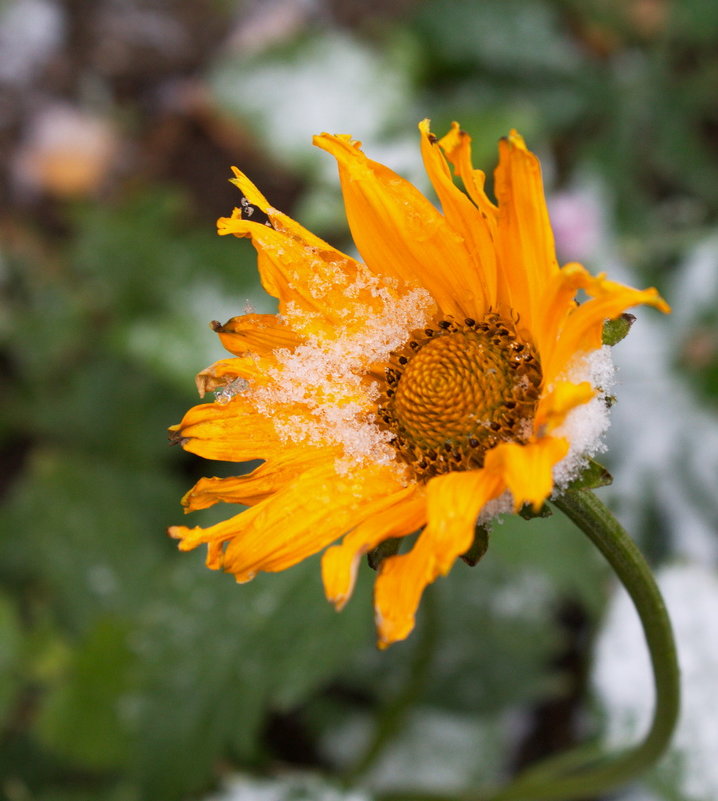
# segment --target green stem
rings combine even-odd
[[[364,751],[354,763],[344,772],[342,779],[348,786],[366,773],[374,764],[386,745],[394,736],[400,728],[413,704],[423,691],[429,677],[430,669],[436,649],[438,623],[434,597],[430,592],[425,595],[425,615],[419,638],[416,644],[408,678],[397,695],[389,701],[379,715],[377,724],[372,736]]]
[[[650,655],[654,675],[655,705],[652,725],[642,742],[618,756],[596,757],[593,749],[584,747],[539,763],[501,789],[484,792],[468,792],[452,794],[408,793],[400,792],[381,795],[382,801],[403,801],[410,798],[414,801],[446,801],[459,799],[467,801],[577,801],[609,791],[628,782],[644,771],[660,757],[669,743],[678,718],[680,698],[679,669],[671,626],[663,600],[649,567],[633,541],[600,500],[588,490],[571,490],[554,502],[591,540],[606,558],[633,601],[642,625]]]

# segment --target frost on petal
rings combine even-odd
[[[342,326],[335,329],[331,338],[311,331],[311,314],[291,302],[287,304],[284,317],[293,330],[302,329],[305,339],[297,348],[275,350],[276,366],[268,370],[266,383],[251,390],[249,397],[259,413],[272,417],[279,438],[287,442],[315,445],[329,443],[339,444],[343,447],[346,470],[354,463],[389,464],[395,462],[395,450],[389,445],[390,433],[377,425],[375,414],[379,388],[369,376],[377,364],[381,372],[391,353],[406,341],[412,330],[425,326],[435,308],[430,294],[421,288],[408,289],[401,293],[368,272],[360,271],[354,283],[345,290],[348,297],[372,296],[373,305],[368,308],[358,301]]]
[[[610,424],[609,405],[608,399],[616,380],[611,347],[605,346],[579,358],[569,369],[566,374],[566,379],[576,384],[586,382],[595,388],[596,394],[587,402],[579,405],[568,412],[562,424],[552,431],[552,436],[563,437],[569,442],[569,452],[554,468],[554,482],[557,489],[561,491],[582,472],[589,459],[606,450],[605,435]]]

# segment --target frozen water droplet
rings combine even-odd
[[[249,382],[243,378],[240,377],[236,378],[228,384],[215,390],[215,402],[221,405],[225,405],[230,402],[233,397],[246,391],[249,386]]]

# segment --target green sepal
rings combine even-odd
[[[378,570],[381,563],[385,558],[395,555],[398,551],[401,541],[401,537],[386,539],[373,549],[367,553],[367,560],[370,567],[374,570]]]
[[[474,540],[471,546],[465,553],[461,555],[461,559],[472,568],[482,559],[488,549],[490,530],[487,526],[477,525],[475,528]]]
[[[602,343],[605,345],[613,346],[626,337],[636,319],[635,315],[628,313],[624,313],[617,317],[604,321],[602,332]]]
[[[589,459],[586,467],[580,475],[569,484],[566,490],[593,489],[612,484],[613,478],[609,471],[602,465],[593,459]]]
[[[523,519],[530,520],[536,518],[545,518],[550,517],[553,513],[552,509],[545,503],[536,511],[534,511],[533,506],[529,504],[524,504],[521,508],[518,513]]]

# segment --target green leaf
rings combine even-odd
[[[603,325],[602,336],[602,343],[605,345],[614,346],[628,335],[632,326],[636,319],[635,315],[628,313],[624,313],[613,319],[606,320]]]
[[[132,470],[97,457],[48,450],[35,453],[9,499],[0,527],[0,578],[43,586],[43,595],[32,597],[35,604],[45,602],[52,606],[52,615],[75,636],[84,636],[99,618],[109,615],[126,618],[134,615],[156,592],[154,584],[158,566],[174,550],[165,535],[165,528],[178,504],[182,485],[161,472],[138,465]]]
[[[613,481],[613,477],[605,467],[593,459],[589,459],[586,467],[580,475],[569,484],[567,491],[581,489],[593,489],[610,485]]]
[[[482,525],[475,526],[474,540],[470,548],[465,553],[461,555],[461,559],[467,564],[472,567],[476,566],[486,553],[489,543],[490,528]]]
[[[20,686],[21,667],[22,633],[15,611],[14,606],[9,599],[0,594],[0,722],[4,720],[12,706],[16,694]]]
[[[352,656],[374,642],[368,582],[361,577],[350,604],[339,614],[327,603],[322,590],[318,558],[313,558],[279,574],[260,574],[251,583],[238,586],[231,577],[206,570],[202,554],[182,554],[164,580],[164,592],[143,618],[135,640],[143,655],[141,689],[138,696],[135,749],[131,763],[148,799],[177,799],[208,782],[217,761],[230,755],[255,763],[264,759],[261,729],[268,713],[287,711],[306,703],[311,694],[342,671]]]
[[[120,766],[127,757],[129,732],[120,715],[122,696],[129,688],[133,658],[127,644],[127,627],[107,618],[98,623],[76,650],[65,679],[49,692],[41,708],[37,723],[37,733],[46,746],[75,764],[92,769],[107,769]]]

